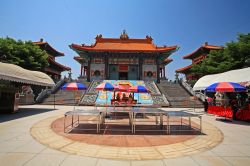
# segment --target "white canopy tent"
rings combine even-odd
[[[44,86],[54,86],[55,84],[53,80],[46,74],[41,72],[35,71],[27,70],[19,66],[12,64],[4,63],[0,62],[0,80],[3,80],[17,82],[27,84],[39,85]]]
[[[214,83],[221,82],[228,82],[245,83],[246,85],[250,85],[250,67],[241,69],[235,70],[233,70],[226,72],[223,73],[210,75],[204,76],[197,81],[194,86],[193,89],[195,91],[205,90],[208,86]]]

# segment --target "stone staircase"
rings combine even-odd
[[[48,95],[47,95],[45,99],[44,98],[41,104],[52,105],[54,104],[59,105],[77,105],[79,102],[81,98],[85,93],[85,91],[84,90],[74,91],[64,91],[60,90],[61,86],[63,86],[66,81],[57,89],[58,90],[53,91]],[[79,82],[80,81],[75,81],[77,82],[82,83],[87,86],[89,85],[89,82],[83,81]]]
[[[162,106],[166,107],[171,105],[169,103],[168,101],[164,94],[161,93],[154,81],[145,81],[145,85],[148,90],[150,90],[151,93],[150,94],[152,98],[154,106],[155,105]]]
[[[41,90],[41,91],[38,95],[35,101],[37,102],[35,103],[40,103],[45,102],[43,101],[51,95],[57,93],[58,89],[59,91],[61,87],[62,86],[69,81],[67,78],[65,78],[63,79],[59,81],[58,81],[54,87],[51,88],[53,89],[47,89]]]
[[[59,105],[77,105],[82,95],[83,93],[84,95],[84,90],[74,91],[64,91],[60,90],[55,93],[50,95],[45,99],[44,100],[41,104],[52,105],[54,104]]]
[[[169,102],[169,103],[171,107],[184,108],[201,108],[203,107],[203,103],[200,100],[196,99],[189,93],[178,83],[173,82],[169,82],[166,80],[162,80],[161,83],[157,84],[158,87],[162,94],[164,94]]]
[[[98,80],[93,80],[88,87],[88,88],[85,94],[81,96],[79,103],[79,105],[95,105],[95,102],[98,95],[98,93],[95,89],[97,85],[98,86],[102,81]]]

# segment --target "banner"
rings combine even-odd
[[[119,65],[119,72],[128,72],[128,65]]]

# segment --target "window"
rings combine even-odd
[[[152,77],[153,76],[153,72],[149,71],[147,73],[147,77]]]
[[[102,73],[98,70],[95,70],[94,75],[95,76],[100,76],[101,74]]]

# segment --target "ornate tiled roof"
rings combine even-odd
[[[177,73],[183,73],[183,72],[188,70],[192,68],[192,64],[190,65],[176,70]]]
[[[177,48],[177,46],[165,46],[159,47],[153,44],[153,40],[150,36],[146,36],[146,38],[144,39],[130,39],[127,34],[123,32],[120,37],[121,38],[103,38],[102,35],[97,35],[95,44],[89,46],[85,45],[72,44],[69,46],[73,49],[81,51],[100,52],[135,52],[156,53],[161,53],[170,51],[178,49]]]
[[[32,42],[37,45],[38,45],[47,51],[49,51],[51,55],[56,57],[57,56],[64,56],[64,53],[58,51],[51,46],[48,42],[44,42],[43,39],[39,39],[41,40],[37,42]]]
[[[202,52],[206,51],[215,50],[219,50],[223,48],[222,46],[208,45],[207,41],[206,43],[193,52],[187,55],[183,56],[183,59],[192,59],[198,56],[194,56],[197,55],[202,54]]]
[[[71,69],[71,68],[63,65],[57,62],[53,59],[49,57],[48,60],[50,63],[55,65],[60,68],[64,71],[70,71]]]

